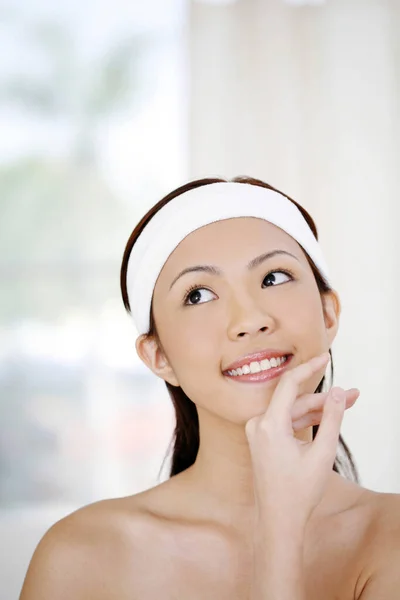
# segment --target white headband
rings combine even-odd
[[[174,198],[161,208],[146,225],[134,244],[129,258],[127,270],[127,290],[132,316],[139,334],[147,333],[150,326],[150,311],[153,292],[158,277],[169,256],[184,238],[195,230],[213,222],[238,217],[254,217],[263,219],[277,226],[293,237],[308,254],[328,282],[328,270],[321,249],[308,224],[295,204],[279,193],[257,185],[235,182],[217,182],[192,189]]]

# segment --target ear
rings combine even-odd
[[[143,334],[137,338],[135,344],[136,350],[140,358],[152,372],[172,385],[179,387],[179,383],[171,366],[164,352],[157,341],[154,336]]]
[[[331,346],[336,336],[338,330],[341,311],[341,305],[339,297],[335,290],[331,290],[331,291],[324,293],[322,299],[323,303],[324,319],[326,328],[326,332],[329,344]]]

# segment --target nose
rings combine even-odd
[[[228,337],[234,341],[239,338],[255,336],[260,333],[271,332],[275,330],[276,326],[276,320],[268,309],[264,306],[260,306],[255,302],[250,299],[240,302],[236,299],[231,305],[229,314],[230,318],[228,324]]]

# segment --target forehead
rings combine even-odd
[[[263,219],[252,217],[240,217],[218,221],[204,226],[192,232],[181,241],[168,258],[159,276],[160,283],[175,276],[178,271],[189,266],[199,264],[210,264],[227,268],[231,265],[245,264],[251,259],[262,253],[277,249],[286,250],[294,254],[301,260],[305,260],[305,255],[298,243],[289,235],[278,227]]]

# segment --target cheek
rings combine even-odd
[[[217,338],[215,330],[211,327],[205,328],[204,323],[196,325],[196,319],[185,325],[181,323],[172,331],[173,341],[170,354],[170,358],[181,387],[188,397],[197,404],[208,405],[217,392],[218,378],[221,357],[218,351],[221,345]]]
[[[186,364],[192,364],[200,372],[205,369],[210,370],[210,366],[214,364],[218,358],[218,350],[220,347],[220,343],[217,329],[209,324],[205,325],[204,321],[193,319],[185,325],[176,328],[175,334],[180,346],[179,350],[182,361]]]
[[[205,327],[204,316],[197,319],[195,313],[187,317],[174,320],[170,319],[163,319],[160,325],[160,335],[172,364],[177,365],[183,376],[186,373],[196,371],[199,375],[205,371],[209,373],[212,366],[218,364],[219,357],[217,352],[220,347],[217,328],[211,323],[207,322]]]
[[[296,337],[300,336],[307,345],[313,345],[315,341],[324,339],[325,329],[324,318],[321,299],[319,293],[313,294],[307,291],[299,291],[299,293],[292,295],[281,303],[281,314],[285,324],[285,328],[294,333]]]

